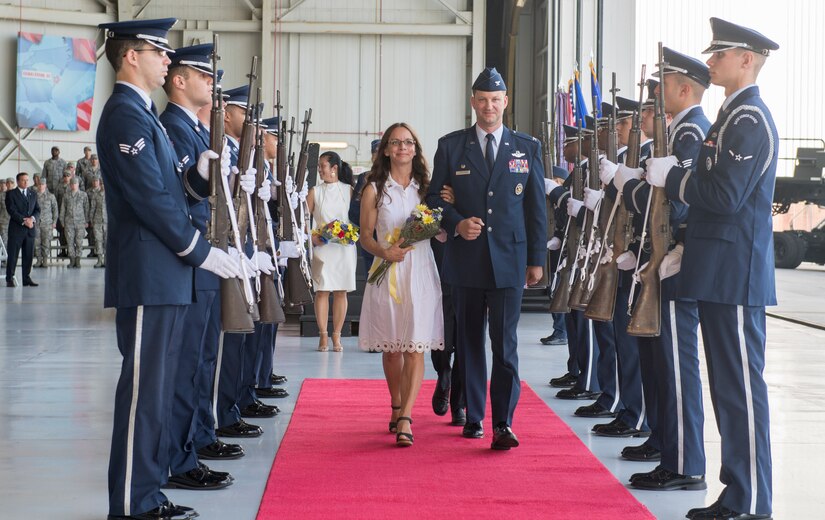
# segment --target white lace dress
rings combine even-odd
[[[414,244],[412,251],[408,252],[403,260],[390,269],[380,285],[367,284],[362,304],[359,327],[359,347],[364,350],[372,349],[387,352],[425,352],[444,349],[443,319],[440,281],[429,239]],[[396,228],[401,229],[415,206],[420,203],[417,184],[414,179],[406,189],[389,178],[385,186],[385,192],[378,209],[376,228],[378,243],[385,248],[389,246],[388,238]],[[396,298],[390,295],[391,286],[395,288]],[[381,259],[376,257],[375,266]]]
[[[319,246],[314,246],[311,267],[314,291],[354,291],[356,287],[355,276],[357,257],[357,249],[355,245],[345,245],[334,243],[330,243]],[[319,228],[336,219],[345,222],[349,222],[348,215],[351,196],[351,188],[348,184],[340,182],[330,183],[322,183],[314,187],[314,209],[312,213],[315,228]]]

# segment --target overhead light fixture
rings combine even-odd
[[[318,142],[319,147],[322,149],[345,149],[349,147],[349,143],[345,142],[325,142],[321,141],[323,142]]]

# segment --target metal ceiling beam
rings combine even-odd
[[[407,24],[385,23],[351,23],[329,22],[279,22],[277,28],[278,32],[283,33],[375,35],[424,36],[445,36],[468,37],[472,35],[472,27],[467,25],[447,24]],[[262,31],[262,21],[254,20],[252,21],[206,21],[207,30],[222,32],[254,32],[258,33]]]
[[[23,140],[33,134],[33,132],[27,133],[25,137],[18,137],[17,133],[4,118],[0,117],[0,127],[9,137],[29,160],[32,164],[36,166],[38,172],[42,170],[43,165],[29,149],[24,145]]]
[[[108,13],[93,13],[77,11],[69,11],[53,9],[35,8],[24,7],[5,5],[0,5],[0,20],[10,20],[26,22],[43,23],[50,23],[70,25],[89,26],[97,26],[98,24],[116,21],[115,15]]]
[[[451,12],[460,20],[465,24],[471,24],[471,19],[466,18],[465,14],[459,11],[451,5],[445,0],[437,0],[443,7]]]
[[[3,148],[0,152],[0,164],[5,163],[19,146],[17,139],[9,139],[9,141]],[[32,128],[33,129],[25,129],[21,131],[20,140],[25,140],[33,134],[37,130]]]
[[[296,9],[306,1],[307,0],[298,0],[297,2],[292,5],[287,9],[281,15],[277,17],[278,22],[282,21],[284,17],[285,17]]]

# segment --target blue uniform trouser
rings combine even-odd
[[[493,425],[501,423],[512,425],[514,411],[520,395],[520,381],[518,373],[517,332],[523,288],[482,289],[452,286],[457,322],[457,352],[464,371],[465,392],[467,403],[467,422],[481,422],[485,415],[487,386],[486,347],[485,334],[488,320],[492,354],[492,369],[490,381],[490,390]]]
[[[217,296],[216,290],[202,291],[198,290],[196,296],[196,301],[187,307],[184,319],[183,338],[175,381],[174,403],[172,409],[172,417],[170,423],[170,474],[177,475],[198,467],[198,458],[192,440],[195,432],[199,390],[198,383],[203,361],[203,353],[210,313]]]
[[[167,500],[159,488],[167,482],[169,466],[169,430],[178,360],[182,342],[182,330],[186,306],[160,305],[117,308],[116,325],[118,347],[123,357],[121,372],[116,389],[112,440],[109,467],[109,514],[114,515],[133,515],[143,513],[156,508]]]
[[[658,423],[659,409],[657,391],[657,376],[654,361],[654,349],[658,348],[651,337],[638,337],[640,373],[643,390],[643,394],[646,410],[651,411],[647,415],[647,423],[650,430],[650,435],[644,443],[660,451],[662,446],[661,430]]]
[[[622,404],[620,392],[618,368],[616,356],[616,348],[615,335],[612,322],[597,322],[591,322],[598,347],[597,370],[597,375],[601,392],[597,402],[606,409],[614,412],[622,409]]]
[[[647,420],[647,407],[645,402],[642,382],[638,338],[627,334],[627,329],[629,322],[629,317],[627,313],[629,292],[629,287],[618,287],[613,324],[615,336],[621,400],[623,408],[618,417],[627,426],[643,431],[648,431],[649,427]]]
[[[661,466],[672,472],[689,475],[705,475],[705,458],[703,434],[704,416],[698,354],[698,332],[699,320],[697,303],[693,301],[666,301],[662,300],[662,328],[660,337],[650,338],[653,366],[657,376],[655,380],[658,407],[656,413],[661,434]]]
[[[258,363],[260,363],[264,355],[264,351],[268,351],[271,360],[272,345],[274,334],[273,325],[256,322],[254,332],[247,337],[242,368],[242,378],[241,383],[239,401],[238,406],[242,409],[249,405],[253,404],[257,399],[255,388],[258,378]]]
[[[216,295],[213,300],[206,327],[202,356],[196,385],[197,389],[197,398],[196,423],[193,438],[194,448],[199,449],[216,441],[215,428],[214,402],[217,388],[216,384],[218,352],[221,339],[221,314],[220,291],[216,291]]]
[[[765,308],[713,303],[700,301],[698,307],[708,371],[710,393],[721,438],[722,467],[719,480],[726,486],[720,497],[721,505],[740,513],[771,514],[772,492],[769,407],[767,387],[763,377],[765,362],[766,337]]]
[[[444,339],[445,346],[444,350],[431,350],[431,357],[432,364],[438,376],[437,384],[442,391],[450,390],[450,408],[454,410],[466,408],[466,402],[460,361],[456,353],[457,333],[457,326],[451,286],[442,282],[441,286],[442,294],[442,307],[444,322]]]
[[[248,342],[247,338],[252,336],[251,334],[237,333],[223,333],[220,349],[219,370],[217,377],[218,390],[216,404],[216,419],[218,427],[228,426],[236,423],[241,420],[239,404],[242,392],[243,364]]]
[[[571,310],[566,316],[568,328],[568,345],[571,353],[575,358],[577,379],[574,389],[596,392],[601,391],[596,371],[596,361],[599,355],[599,348],[596,341],[593,328],[593,322],[585,317],[583,311]]]
[[[273,374],[274,356],[274,351],[278,328],[278,324],[271,324],[271,335],[268,343],[261,346],[256,357],[255,370],[256,381],[255,386],[258,388],[272,388],[271,375]]]

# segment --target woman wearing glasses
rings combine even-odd
[[[312,235],[314,249],[311,267],[315,296],[315,314],[320,336],[318,350],[324,352],[328,350],[328,333],[329,295],[333,294],[333,306],[332,310],[333,326],[332,340],[334,352],[342,352],[341,333],[348,306],[347,293],[356,290],[355,274],[357,259],[356,246],[333,243],[326,243],[318,236]],[[324,153],[319,157],[318,170],[321,182],[308,192],[307,203],[315,223],[315,229],[337,220],[348,224],[348,212],[352,195],[352,171],[348,163],[344,162],[336,152],[329,151]]]
[[[442,307],[439,275],[429,241],[421,241],[410,247],[403,247],[403,240],[394,238],[416,206],[422,203],[429,184],[429,170],[417,137],[411,127],[405,123],[396,123],[388,128],[381,139],[373,166],[362,194],[361,211],[361,246],[376,257],[376,264],[381,260],[395,262],[380,285],[368,284],[365,291],[359,326],[359,345],[364,350],[377,350],[383,352],[383,367],[390,394],[392,411],[389,430],[396,434],[396,445],[411,446],[413,441],[411,412],[423,379],[425,351],[444,348]]]

